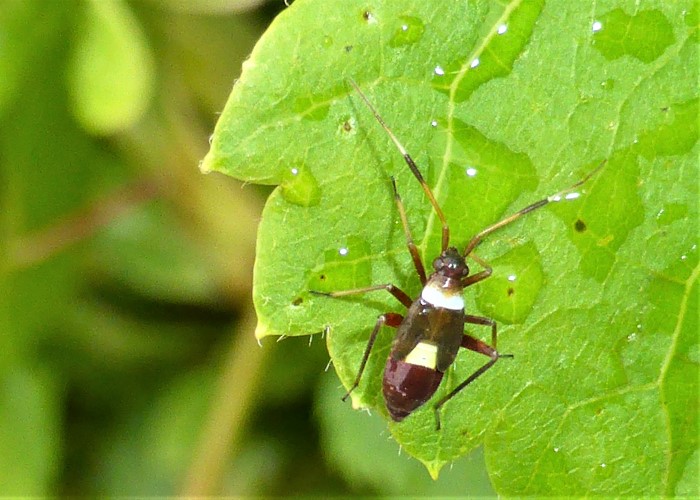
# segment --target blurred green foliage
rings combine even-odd
[[[343,419],[361,420],[352,429],[368,438],[357,443],[371,448],[374,439],[386,440],[381,420],[356,414],[340,402],[341,386],[325,368],[329,358],[323,343],[297,339],[257,346],[253,336],[255,321],[250,300],[256,224],[267,192],[217,175],[202,176],[196,166],[206,152],[211,131],[244,59],[283,3],[157,0],[134,2],[111,0],[73,1],[3,0],[0,10],[0,336],[0,495],[39,495],[308,494],[401,493],[407,485],[385,484],[371,466],[361,474],[343,469],[342,449],[321,446],[323,425],[351,425]],[[491,492],[480,454],[459,465],[441,492]],[[316,418],[319,401],[329,401],[336,415],[333,421]],[[419,468],[409,485],[431,488],[432,480]],[[469,487],[460,471],[471,468]],[[418,463],[396,456],[414,470]]]

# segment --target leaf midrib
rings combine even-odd
[[[456,95],[460,83],[472,69],[470,62],[481,55],[497,33],[497,27],[507,22],[512,12],[520,5],[522,0],[516,0],[510,2],[505,8],[503,13],[494,24],[485,37],[467,57],[459,71],[450,86],[447,111],[447,125],[446,129],[447,135],[445,153],[443,154],[441,168],[435,185],[432,189],[435,196],[438,201],[446,180],[449,163],[452,157],[452,152],[455,134],[454,131],[454,124],[456,109]],[[419,247],[425,252],[428,242],[429,235],[432,233],[437,217],[434,211],[431,211],[426,225],[426,229]]]

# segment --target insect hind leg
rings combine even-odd
[[[491,327],[492,335],[492,346],[467,334],[463,335],[461,347],[487,356],[491,358],[488,362],[478,369],[438,402],[434,407],[436,420],[436,430],[440,430],[441,425],[440,416],[440,410],[443,405],[489,369],[501,358],[513,358],[513,354],[502,354],[498,352],[496,348],[497,338],[497,324],[493,319],[479,316],[465,315],[464,319],[466,323],[483,325]]]

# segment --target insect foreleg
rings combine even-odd
[[[383,325],[385,324],[392,327],[398,327],[404,319],[403,316],[397,313],[386,313],[379,316],[371,334],[364,352],[358,373],[352,386],[343,397],[342,400],[345,401],[353,390],[358,386],[366,365],[368,359],[378,333]]]

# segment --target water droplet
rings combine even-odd
[[[667,226],[678,220],[681,220],[687,217],[688,211],[687,205],[669,203],[657,211],[656,218],[657,224],[660,226]]]
[[[283,175],[280,187],[282,196],[287,201],[294,204],[307,207],[319,204],[321,196],[320,188],[316,179],[306,167],[302,166],[297,166],[289,168]]]
[[[682,12],[685,24],[691,27],[696,28],[700,19],[699,20],[699,16],[700,12],[698,8],[698,4],[695,2],[692,9],[689,12],[686,8]]]
[[[508,281],[513,282],[517,279],[516,275],[510,275],[507,277]]]
[[[328,47],[332,46],[333,44],[333,40],[330,36],[326,35],[323,39],[323,46]]]
[[[601,463],[600,466],[601,468],[605,468],[606,466],[606,464],[605,463]]]
[[[486,44],[480,52],[474,55],[479,58],[467,61],[473,69],[478,66],[480,71],[471,71],[463,72],[464,61],[461,57],[448,61],[445,67],[448,78],[442,79],[433,79],[432,85],[435,90],[447,94],[457,102],[465,102],[476,89],[485,83],[496,78],[504,77],[511,73],[515,61],[519,59],[530,42],[532,33],[545,2],[520,2],[510,12],[507,25],[499,25],[485,39]],[[509,36],[499,36],[507,31]],[[459,75],[459,82],[453,81]],[[457,85],[455,89],[453,82]]]
[[[342,243],[324,251],[320,257],[316,266],[309,271],[307,279],[308,290],[323,291],[335,291],[344,290],[371,285],[371,273],[370,246],[364,239],[352,235],[345,238]]]
[[[364,11],[362,16],[365,21],[370,24],[377,23],[377,19],[371,11]]]
[[[601,82],[601,87],[606,90],[609,91],[613,90],[615,85],[613,84],[615,83],[614,79],[606,79],[605,81]]]
[[[636,333],[632,333],[627,336],[627,341],[629,342],[633,342],[637,340],[637,335]]]
[[[571,192],[573,193],[568,193],[563,196],[563,197],[559,194],[551,195],[553,196],[548,197],[549,202],[558,202],[562,200],[562,199],[567,200],[574,200],[580,197],[582,193],[576,192]]]
[[[436,120],[432,120],[431,122],[431,126],[433,127],[437,127],[438,125],[438,121]]]
[[[609,155],[606,167],[585,187],[591,190],[585,194],[585,203],[564,203],[552,211],[567,224],[579,217],[587,222],[588,230],[582,234],[568,230],[567,235],[577,248],[580,256],[579,271],[601,283],[607,278],[613,267],[615,260],[614,256],[617,251],[626,241],[632,230],[644,222],[642,201],[636,183],[631,180],[643,176],[640,172],[640,157],[632,152],[629,147]],[[612,198],[626,209],[617,213],[612,210],[605,211],[605,217],[600,218],[600,207]],[[654,214],[658,207],[652,207]]]
[[[607,13],[592,24],[594,46],[607,60],[613,60],[625,56],[633,57],[645,63],[651,62],[658,58],[675,41],[673,27],[661,11],[657,10],[642,10],[631,16],[626,14],[622,9],[618,8]]]
[[[437,65],[434,69],[434,73],[439,76],[444,76],[445,74],[444,69],[439,65]]]
[[[477,129],[453,117],[450,128],[439,128],[431,135],[427,153],[428,157],[440,158],[444,155],[448,138],[452,144],[449,162],[446,168],[446,191],[440,194],[440,202],[444,212],[454,214],[449,222],[453,233],[452,242],[459,243],[465,242],[481,229],[495,222],[521,192],[534,190],[537,184],[534,166],[526,155],[512,151],[504,144],[496,142],[485,136]],[[434,224],[427,228],[430,232],[425,252],[429,255],[439,252],[441,235],[439,225]],[[489,203],[477,212],[465,212],[463,202],[465,192],[475,199],[489,199]],[[511,175],[499,175],[497,165],[509,165]],[[493,198],[493,178],[498,178],[499,196]],[[447,123],[447,118],[438,117],[440,123]],[[430,184],[430,169],[427,176]],[[416,234],[420,234],[419,229],[415,229]]]
[[[557,453],[560,451],[560,448],[558,447],[554,447],[553,450],[556,454]]]
[[[409,45],[414,43],[421,39],[425,30],[425,26],[422,20],[416,17],[410,16],[401,16],[398,18],[399,24],[389,42],[389,46],[394,48]]]

